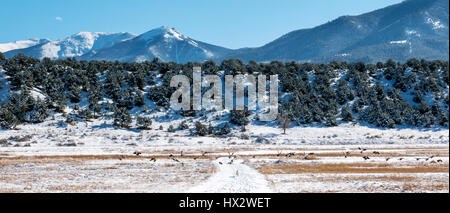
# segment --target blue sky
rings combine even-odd
[[[400,0],[273,0],[127,0],[2,0],[0,6],[0,20],[2,24],[0,32],[0,43],[33,38],[48,38],[52,40],[60,39],[81,31],[106,32],[130,32],[139,34],[163,25],[175,28],[185,35],[198,40],[230,48],[253,47],[260,46],[273,40],[293,30],[313,27],[330,21],[342,15],[356,15],[401,2]]]

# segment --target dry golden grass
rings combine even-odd
[[[367,151],[362,153],[354,151],[347,155],[347,157],[361,157],[365,156],[372,157],[391,157],[389,158],[398,157],[414,157],[419,156],[428,157],[433,155],[436,157],[449,157],[448,150],[431,151],[431,150],[427,151],[423,151],[415,150],[417,151],[394,152],[381,152],[378,154],[373,153],[373,151]],[[308,158],[312,159],[312,157],[320,158],[321,157],[345,157],[344,151],[340,152],[333,151],[335,152],[326,152],[314,153],[314,155],[309,155]],[[254,155],[257,157],[286,158],[286,154],[284,153],[282,154],[262,154]],[[305,157],[305,154],[309,154],[306,152],[304,153],[297,153],[289,158],[297,159],[301,159]]]
[[[359,145],[361,146],[355,146],[349,147],[350,150],[355,151],[359,151],[358,147],[365,148],[369,149],[368,150],[368,151],[372,151],[376,150],[379,151],[400,150],[415,150],[419,151],[424,150],[436,151],[443,150],[448,152],[448,146],[444,145],[430,146],[418,146],[400,145],[396,145],[376,146],[366,147],[363,145]],[[307,146],[294,147],[290,147],[289,150],[294,151],[301,151],[299,152],[307,151],[305,152],[314,151],[343,151],[345,150],[340,147],[327,147],[313,146],[309,147],[306,145]],[[283,151],[280,149],[275,147],[271,147],[269,148],[265,148],[265,150]]]
[[[259,167],[259,171],[264,174],[287,174],[310,173],[333,173],[337,174],[346,173],[438,173],[449,172],[448,164],[429,165],[421,164],[410,166],[399,167],[398,165],[394,166],[390,164],[362,163],[339,163],[335,164],[327,163],[321,164],[300,164],[278,165],[264,165]]]
[[[198,172],[200,173],[216,173],[216,168],[215,167],[211,167],[207,169],[203,169]]]
[[[326,176],[316,177],[315,176],[314,181],[323,182],[340,182],[344,180],[347,181],[363,181],[382,182],[380,181],[389,182],[404,182],[402,183],[411,182],[419,182],[423,180],[423,178],[421,177],[414,176],[414,174],[410,174],[392,175],[391,174],[385,175],[367,175],[363,174],[359,175],[355,175],[351,174],[353,175],[339,176]],[[442,180],[439,178],[433,178],[433,180],[438,181]]]
[[[444,183],[437,183],[423,184],[420,182],[413,183],[409,182],[410,183],[405,183],[401,185],[401,189],[407,191],[448,191],[449,189],[449,185]]]
[[[151,158],[160,159],[170,159],[174,158],[179,159],[212,159],[220,156],[215,156],[207,155],[203,156],[199,155],[186,155],[186,154],[182,156],[173,154],[173,156],[165,155],[142,155],[138,156],[134,155],[50,155],[28,156],[0,157],[0,166],[5,166],[10,164],[21,163],[30,163],[37,162],[42,163],[59,162],[63,160],[108,160],[115,159],[119,160],[130,159],[153,159]],[[224,155],[219,157],[224,157]]]
[[[1,158],[0,163],[7,166],[4,171],[0,175],[0,193],[9,192],[13,193],[22,192],[86,192],[123,190],[140,191],[134,184],[146,184],[149,188],[141,189],[151,192],[153,187],[158,188],[157,184],[150,184],[155,180],[160,180],[162,174],[169,174],[167,182],[173,184],[168,188],[175,189],[172,185],[181,184],[188,182],[197,182],[207,179],[215,170],[213,164],[207,159],[194,161],[192,159],[183,163],[174,162],[165,160],[167,163],[156,163],[151,162],[146,158],[132,156],[131,159],[137,159],[138,161],[127,162],[117,160],[112,165],[102,164],[102,160],[116,159],[111,156],[45,156],[33,157]],[[119,183],[105,183],[111,179],[120,179],[125,177],[128,181],[127,184]],[[85,179],[81,177],[84,181],[73,181],[79,178],[78,171],[89,174],[90,179]],[[9,188],[2,184],[8,183],[23,187],[24,188]],[[96,161],[92,163],[87,163],[92,160]],[[44,187],[40,184],[45,182]],[[14,165],[24,165],[19,167]],[[156,166],[158,170],[153,170]],[[58,172],[55,168],[59,168]]]

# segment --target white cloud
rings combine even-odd
[[[63,21],[63,18],[59,16],[58,15],[55,19],[58,21]]]

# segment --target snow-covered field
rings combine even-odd
[[[167,127],[174,122],[155,122],[152,127],[164,126],[162,131],[157,128],[151,130],[117,129],[101,120],[64,126],[58,126],[58,118],[37,125],[31,124],[17,126],[17,130],[0,130],[0,192],[449,192],[449,136],[448,129],[381,129],[343,124],[337,127],[295,127],[288,129],[286,135],[281,134],[281,129],[274,127],[249,125],[246,132],[234,130],[231,137],[205,137],[191,136],[187,130],[171,133],[167,131]]]

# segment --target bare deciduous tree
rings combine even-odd
[[[285,112],[283,112],[279,115],[278,122],[279,120],[279,125],[280,125],[282,129],[283,127],[283,134],[286,134],[286,130],[289,126],[291,122],[290,117],[289,119],[289,114]]]

